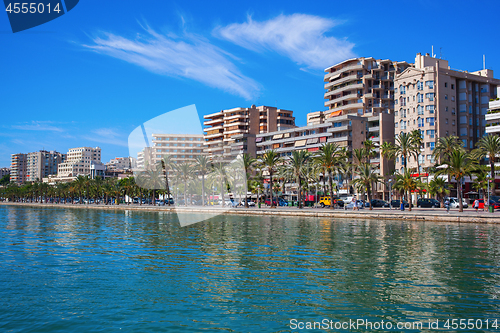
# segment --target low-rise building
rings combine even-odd
[[[58,169],[57,176],[49,176],[42,181],[51,183],[64,182],[69,182],[74,180],[79,176],[91,176],[91,170],[102,169],[99,165],[102,165],[101,160],[101,148],[97,147],[96,148],[88,147],[79,147],[70,149],[67,154],[66,162],[59,164]]]
[[[107,163],[105,165],[107,170],[119,170],[123,171],[126,170],[130,170],[132,167],[133,162],[133,158],[129,157],[117,157],[113,159],[112,159]]]

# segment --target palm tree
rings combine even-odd
[[[302,195],[301,197],[302,189],[302,179],[305,175],[306,168],[311,155],[306,151],[302,150],[300,151],[293,151],[290,157],[287,162],[287,168],[295,178],[298,186],[298,208],[301,209],[303,208],[302,203]]]
[[[176,173],[178,177],[178,178],[182,180],[184,185],[184,204],[186,207],[187,203],[187,182],[192,178],[193,174],[192,169],[193,171],[193,166],[190,164],[186,163],[176,164]]]
[[[417,163],[417,172],[419,178],[421,173],[420,169],[420,165],[419,158],[421,151],[421,147],[423,143],[423,139],[421,134],[419,130],[416,129],[411,132],[410,131],[411,138],[413,141],[412,154],[415,158]]]
[[[480,166],[474,173],[477,177],[474,182],[473,181],[472,187],[479,192],[483,192],[483,196],[484,202],[487,202],[487,199],[486,195],[488,187],[488,182],[489,180],[487,176],[487,171],[482,168],[486,166]]]
[[[438,163],[442,165],[446,164],[450,156],[454,151],[459,149],[463,149],[463,142],[456,136],[448,136],[439,138],[432,153],[434,160]],[[448,186],[452,185],[451,184],[451,175],[447,174],[448,180],[447,178]]]
[[[325,143],[320,149],[318,153],[314,159],[314,163],[323,170],[324,170],[328,173],[330,192],[330,200],[331,204],[329,208],[334,209],[333,201],[333,179],[332,175],[333,171],[345,169],[347,157],[344,149],[339,149],[338,145],[330,143]]]
[[[248,189],[248,184],[250,177],[250,173],[252,166],[258,161],[250,155],[246,153],[245,154],[238,156],[237,162],[238,168],[239,168],[244,172],[245,190],[244,188],[245,194],[245,208],[248,208],[248,195],[247,197]]]
[[[206,201],[205,200],[205,176],[209,173],[212,168],[212,166],[210,160],[207,156],[203,155],[197,157],[195,161],[197,174],[201,176],[202,180],[202,206],[205,206]]]
[[[357,176],[357,178],[353,180],[352,184],[357,187],[363,191],[366,190],[368,198],[369,205],[369,209],[372,210],[371,201],[372,197],[371,193],[372,185],[382,181],[383,178],[377,173],[375,171],[377,170],[369,163],[363,163],[356,166],[355,173]]]
[[[170,190],[169,179],[169,172],[170,170],[174,170],[175,165],[171,155],[166,155],[162,158],[161,162],[162,166],[165,176],[165,185],[168,205],[170,206],[171,202],[170,200],[171,196]]]
[[[430,195],[435,196],[436,196],[439,201],[440,201],[441,207],[442,209],[444,206],[444,197],[449,194],[450,191],[446,188],[446,182],[443,178],[437,177],[436,177],[430,181],[428,185]]]
[[[280,164],[281,163],[281,159],[278,153],[274,150],[268,150],[270,151],[266,151],[262,156],[261,154],[260,160],[262,164],[267,170],[270,176],[270,190],[271,208],[277,208],[274,206],[273,195],[273,174],[275,171],[279,163]]]
[[[496,135],[491,134],[484,136],[480,139],[476,145],[478,147],[473,152],[473,156],[479,159],[488,158],[490,165],[490,176],[493,181],[495,180],[495,162],[497,157],[500,153],[500,137]],[[491,195],[495,195],[495,186],[491,186]]]
[[[445,174],[445,173],[455,178],[457,182],[457,189],[459,204],[459,212],[463,212],[462,193],[462,188],[461,183],[462,179],[466,176],[471,176],[473,172],[477,170],[478,166],[477,161],[474,160],[473,157],[462,149],[457,149],[450,154],[446,165],[443,165],[443,168],[438,170],[435,175]]]
[[[398,190],[402,193],[408,195],[408,199],[411,192],[416,190],[418,187],[418,183],[414,177],[412,177],[411,173],[405,170],[404,174],[397,174],[395,180],[394,189]],[[411,211],[412,205],[412,204],[409,199],[408,201],[409,207],[409,211]],[[404,195],[403,198],[404,200]]]

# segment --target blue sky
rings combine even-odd
[[[497,16],[500,5],[499,1],[403,1],[332,1],[307,4],[302,1],[253,1],[249,3],[205,2],[135,1],[120,0],[110,1],[82,0],[72,11],[53,21],[26,31],[12,34],[6,13],[0,15],[0,167],[10,166],[10,154],[44,149],[65,152],[70,148],[81,146],[101,146],[104,163],[115,156],[128,156],[127,139],[129,133],[146,121],[168,111],[195,104],[200,116],[224,109],[254,104],[276,106],[294,111],[299,126],[305,124],[307,111],[325,110],[323,96],[323,69],[349,57],[364,56],[412,62],[417,52],[430,53],[432,44],[436,54],[448,60],[452,68],[472,71],[482,69],[482,55],[486,54],[486,67],[500,74]]]

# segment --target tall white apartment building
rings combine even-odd
[[[91,164],[101,164],[101,148],[97,147],[96,148],[88,147],[71,148],[67,154],[67,159],[65,163],[59,164],[58,169],[57,178],[75,178],[79,175],[90,175],[91,171]]]
[[[191,163],[199,156],[208,154],[203,149],[203,145],[204,139],[202,134],[194,135],[196,134],[153,134],[152,161],[154,163],[159,163],[160,160],[166,156],[170,156],[172,160],[175,164],[186,163]]]

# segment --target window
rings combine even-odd
[[[451,101],[455,101],[455,96],[452,96],[451,99]]]
[[[447,87],[447,82],[445,82],[444,85],[444,87]]]
[[[430,80],[432,81],[426,81],[425,84],[429,89],[433,89],[434,87],[434,81]]]
[[[424,107],[420,105],[417,106],[418,115],[423,115],[424,113]]]
[[[467,136],[467,128],[460,128],[460,136]]]
[[[453,91],[454,88],[454,84],[451,84],[451,88]]]
[[[445,94],[445,100],[448,100],[448,96],[449,95]]]
[[[460,116],[460,124],[467,124],[467,116]]]
[[[423,82],[419,81],[417,81],[417,90],[423,90]]]
[[[473,125],[473,121],[472,117],[469,117],[469,125],[472,126]]]
[[[452,125],[455,125],[455,120],[452,120]]]
[[[434,126],[435,120],[435,118],[433,117],[428,117],[430,118],[426,118],[426,122],[431,126]]]
[[[454,115],[456,114],[455,109],[456,108],[452,108],[452,110],[451,114]]]
[[[423,127],[424,125],[424,119],[419,117],[418,117],[417,121],[418,123],[418,127]]]
[[[433,151],[435,147],[435,142],[428,142],[427,144],[427,148],[430,148],[431,151]]]
[[[423,96],[424,98],[423,94],[418,93],[417,96],[417,102],[419,103],[423,103]]]
[[[448,124],[448,118],[445,119],[445,124]]]
[[[434,105],[427,105],[426,107],[426,111],[429,111],[431,114],[434,113]]]
[[[435,130],[427,130],[426,133],[429,137],[430,138],[435,138]]]
[[[434,101],[434,93],[427,93],[425,97],[429,99],[429,101]]]

